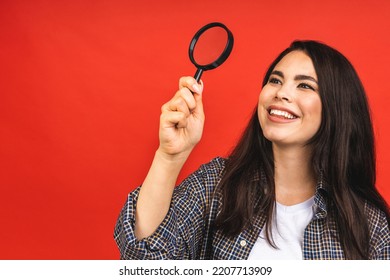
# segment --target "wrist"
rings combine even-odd
[[[147,177],[146,181],[149,181],[150,178],[154,178],[153,185],[156,186],[164,186],[160,189],[166,189],[166,186],[173,187],[175,186],[177,178],[185,162],[188,157],[183,154],[171,155],[164,152],[158,149],[155,154],[152,164]]]
[[[167,164],[172,165],[182,165],[185,163],[189,156],[191,152],[191,150],[185,151],[178,153],[174,154],[170,154],[165,152],[160,148],[158,148],[155,154],[155,157]]]

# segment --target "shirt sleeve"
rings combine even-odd
[[[374,253],[373,259],[382,260],[390,260],[390,232],[389,225],[385,216],[383,215],[381,220],[381,224],[376,235],[377,235],[376,242],[375,255]]]
[[[389,227],[387,223],[386,222],[387,226],[386,228],[382,228],[381,235],[382,236],[380,241],[381,245],[378,249],[377,252],[377,253],[374,259],[381,260],[390,260],[390,238]]]
[[[130,193],[117,221],[114,232],[114,238],[117,244],[121,254],[121,259],[195,259],[199,258],[200,248],[207,233],[205,229],[206,221],[205,217],[216,185],[219,181],[224,161],[220,158],[216,158],[209,163],[202,166],[187,178],[174,190],[169,211],[163,221],[152,235],[141,240],[137,240],[134,233],[136,203],[138,198],[140,187]]]
[[[378,209],[372,207],[369,212],[368,212],[371,218],[370,221],[370,229],[371,233],[370,240],[371,238],[370,245],[370,259],[383,260],[390,260],[390,230],[388,222],[385,213],[384,213]]]

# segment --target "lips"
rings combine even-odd
[[[270,116],[271,116],[282,119],[289,120],[293,120],[299,118],[295,113],[288,109],[282,107],[270,106],[267,110]]]

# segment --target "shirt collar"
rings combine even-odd
[[[318,182],[316,188],[316,190],[314,198],[314,219],[321,219],[326,217],[327,215],[327,205],[326,201],[328,192],[328,187],[323,177],[323,173],[321,170]]]

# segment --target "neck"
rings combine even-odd
[[[306,200],[313,196],[315,191],[317,180],[311,161],[311,149],[307,147],[280,147],[274,144],[273,148],[275,167],[275,188],[276,200],[280,203],[286,205],[292,205],[297,204]]]

